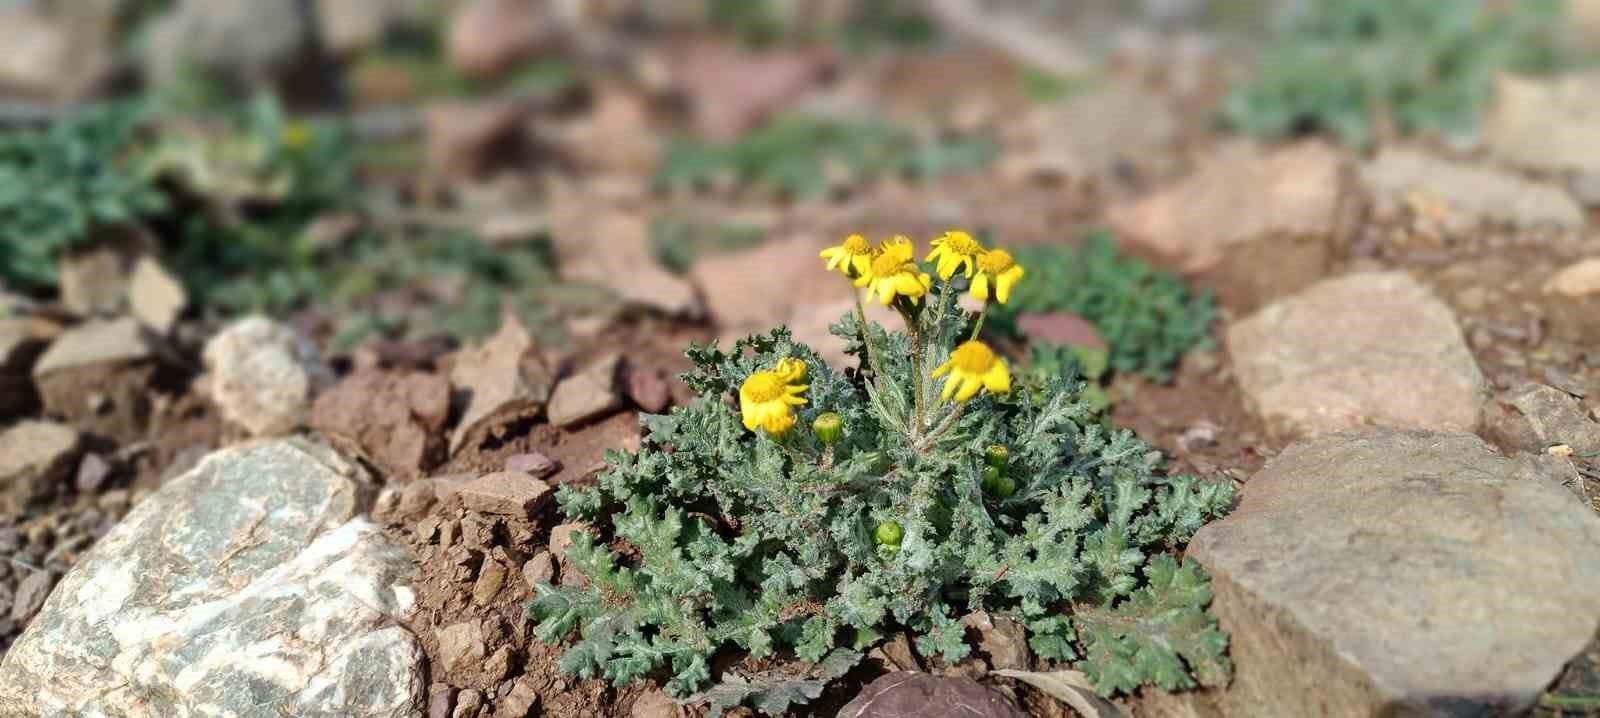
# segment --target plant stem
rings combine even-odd
[[[990,306],[990,302],[986,301],[983,308],[980,312],[978,318],[975,323],[969,340],[977,340],[980,334]]]
[[[865,346],[870,370],[873,372],[875,381],[882,373],[882,368],[871,337],[869,326],[866,320],[864,309],[859,289],[851,289],[855,302],[856,317],[862,336],[862,341]]]
[[[923,333],[915,317],[907,313],[907,323],[910,330],[912,341],[912,349],[911,362],[913,385],[913,436],[920,435],[923,429],[924,407],[925,401],[923,393],[923,370],[925,363],[922,356],[923,346]]]

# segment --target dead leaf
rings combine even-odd
[[[992,673],[1020,680],[1062,701],[1086,718],[1121,718],[1121,712],[1116,706],[1096,693],[1087,677],[1082,671],[1066,670],[1050,672],[1037,672],[1003,669]]]

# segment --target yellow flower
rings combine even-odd
[[[754,432],[758,427],[774,438],[789,432],[797,420],[792,407],[808,403],[800,396],[809,386],[792,383],[804,378],[806,371],[805,364],[798,359],[785,359],[780,361],[775,369],[754,372],[742,384],[739,392],[741,412],[744,426]]]
[[[979,300],[988,300],[990,284],[994,284],[994,294],[997,301],[1003,305],[1008,301],[1012,288],[1024,275],[1024,268],[1015,262],[1011,254],[1002,249],[993,249],[982,254],[977,260],[978,272],[971,285],[971,294]]]
[[[892,303],[896,296],[904,296],[916,304],[931,286],[931,278],[927,273],[921,272],[914,260],[914,249],[910,240],[900,235],[882,243],[867,272],[854,280],[857,287],[869,286],[869,290],[884,306]]]
[[[951,354],[948,360],[933,372],[934,378],[949,374],[943,387],[942,398],[948,400],[954,394],[956,401],[967,401],[981,389],[986,389],[992,393],[1007,393],[1010,388],[1010,375],[1006,366],[986,344],[978,341],[968,341],[956,348]]]
[[[827,271],[837,270],[848,277],[859,277],[865,275],[869,270],[876,253],[869,245],[866,239],[858,234],[852,234],[839,245],[822,250],[819,256],[827,261]]]
[[[932,250],[924,261],[937,261],[936,270],[941,279],[948,280],[958,269],[963,270],[964,276],[970,279],[973,275],[975,263],[984,252],[984,248],[966,232],[956,230],[946,231],[943,236],[932,241]]]
[[[301,150],[310,144],[314,131],[306,124],[302,122],[290,122],[282,128],[281,137],[283,145],[292,150]]]

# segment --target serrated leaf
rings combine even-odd
[[[820,696],[829,682],[843,675],[859,662],[863,654],[839,650],[830,654],[804,674],[797,677],[775,669],[746,676],[734,673],[725,674],[723,682],[704,692],[693,695],[679,701],[684,704],[710,703],[710,715],[716,717],[733,708],[748,705],[769,716],[786,715],[792,705],[804,705]]]

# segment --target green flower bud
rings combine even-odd
[[[994,466],[984,466],[980,488],[986,492],[991,493],[996,493],[998,481],[1001,477],[1000,469]]]
[[[996,444],[988,447],[985,453],[985,458],[987,466],[997,469],[1004,469],[1007,464],[1009,456],[1009,449],[1004,445]]]
[[[876,529],[875,534],[876,542],[880,545],[898,547],[903,539],[903,530],[899,523],[892,521],[887,521],[879,524]]]
[[[842,418],[835,412],[826,412],[816,417],[812,424],[813,433],[823,445],[833,445],[842,435]]]
[[[1011,477],[1000,477],[996,483],[994,493],[1001,498],[1008,498],[1014,494],[1016,489],[1016,483]]]

